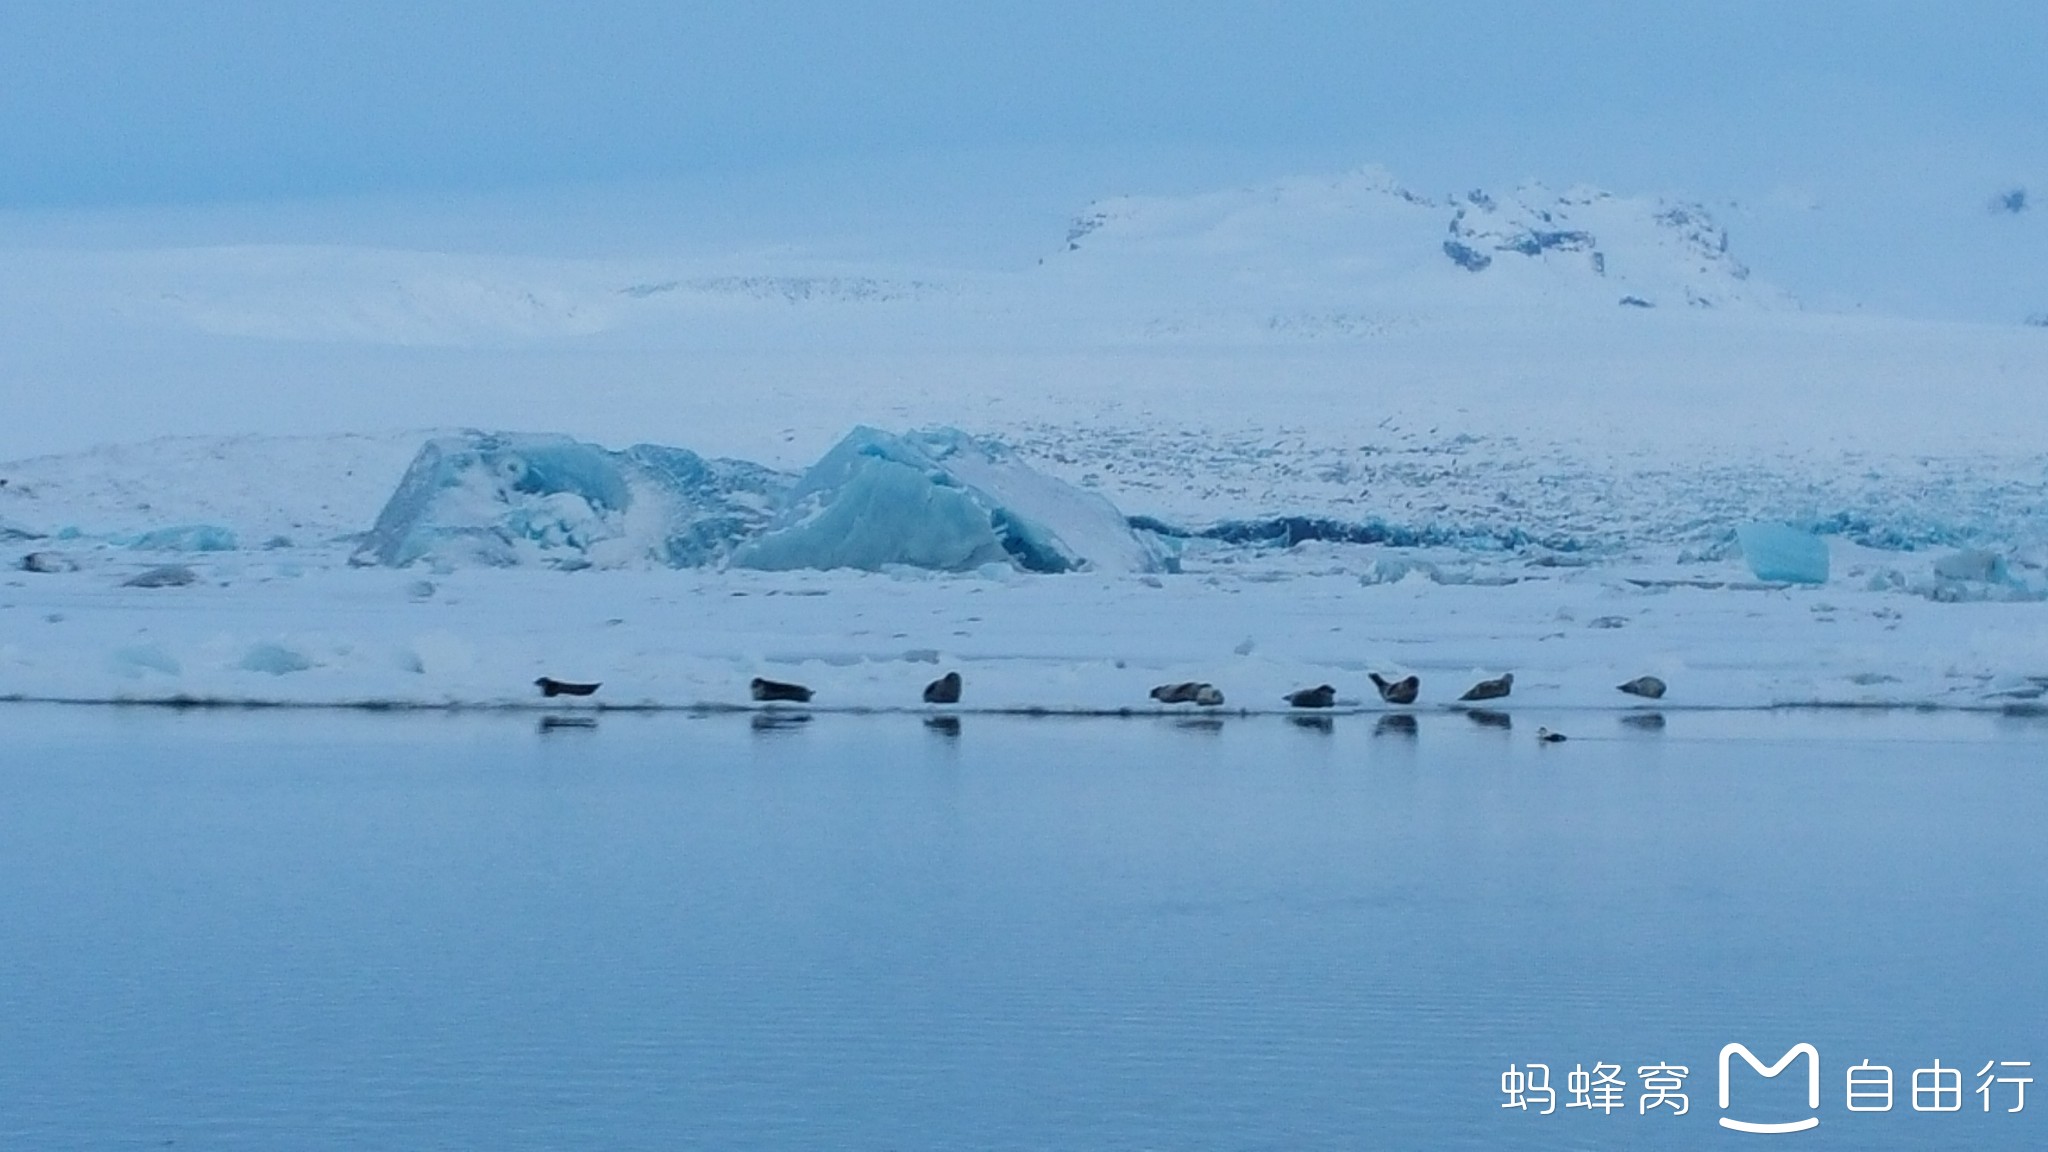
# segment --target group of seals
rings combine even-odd
[[[1391,681],[1378,672],[1367,674],[1384,702],[1396,705],[1412,705],[1419,696],[1419,677],[1412,675]],[[1511,695],[1515,675],[1510,672],[1493,679],[1481,680],[1459,697],[1459,702],[1475,702],[1499,699]],[[1329,684],[1293,692],[1282,698],[1291,706],[1301,708],[1327,708],[1335,705],[1335,691]],[[1616,686],[1621,692],[1649,699],[1661,699],[1667,691],[1667,684],[1657,676],[1645,675]]]
[[[1195,681],[1156,687],[1150,695],[1163,703],[1195,702],[1220,704],[1223,696],[1209,685]],[[1376,672],[1368,673],[1383,702],[1396,705],[1412,705],[1419,696],[1420,678],[1412,674],[1393,681]],[[1466,690],[1458,699],[1467,703],[1501,699],[1511,695],[1515,675],[1509,671],[1496,678],[1483,680]],[[1325,684],[1288,693],[1283,699],[1291,707],[1306,709],[1325,709],[1336,705],[1336,693],[1333,686]],[[1650,699],[1660,699],[1667,689],[1665,682],[1654,676],[1645,675],[1617,686],[1622,692]],[[1546,729],[1539,732],[1539,738],[1547,742],[1562,741],[1564,736]],[[1213,700],[1198,700],[1197,691],[1206,688],[1215,694]]]
[[[1383,702],[1402,706],[1414,704],[1419,695],[1419,676],[1410,675],[1392,681],[1376,671],[1368,674]],[[1326,684],[1293,692],[1283,698],[1290,706],[1301,708],[1330,708],[1336,703],[1335,688]],[[1475,701],[1495,699],[1508,696],[1514,679],[1510,672],[1497,679],[1483,681],[1475,685],[1460,697],[1461,701]]]
[[[814,690],[801,684],[758,677],[751,678],[749,685],[750,696],[754,701],[772,703],[809,703],[815,695]],[[927,684],[923,691],[923,701],[929,704],[957,704],[961,699],[963,680],[958,671],[949,671],[943,676]],[[564,696],[586,697],[594,695],[601,686],[600,682],[570,682],[542,675],[533,682],[545,698]]]
[[[756,677],[750,681],[750,692],[753,699],[760,702],[786,702],[807,703],[814,697],[813,690],[803,685]],[[922,699],[926,704],[947,705],[957,704],[962,697],[963,679],[957,671],[950,671],[929,683],[923,688]]]
[[[1190,681],[1159,685],[1150,691],[1151,698],[1163,704],[1191,703],[1205,708],[1224,704],[1223,692],[1208,682]],[[771,703],[809,703],[815,692],[805,685],[755,676],[748,685],[753,701]],[[1368,675],[1384,702],[1397,705],[1412,705],[1419,696],[1419,677],[1411,675],[1392,681],[1374,671]],[[958,671],[949,671],[926,685],[921,696],[926,704],[949,705],[960,703],[964,681]],[[1336,705],[1336,688],[1324,684],[1290,692],[1282,699],[1293,708],[1326,709]],[[1515,676],[1511,672],[1475,684],[1458,698],[1462,702],[1496,700],[1510,695]],[[542,676],[533,681],[545,697],[594,695],[601,685],[597,682],[570,682]],[[1668,687],[1659,677],[1645,675],[1617,686],[1619,691],[1644,698],[1660,699]],[[1564,735],[1540,728],[1537,737],[1545,742],[1563,741]]]
[[[1418,699],[1420,683],[1418,675],[1409,675],[1396,680],[1390,680],[1378,672],[1368,673],[1383,702],[1396,705],[1411,705]],[[1466,702],[1496,699],[1510,695],[1514,674],[1507,673],[1496,679],[1482,681],[1466,691],[1459,699]],[[1286,702],[1295,707],[1312,708],[1328,708],[1335,704],[1335,690],[1327,684],[1316,688],[1299,690],[1285,697]]]

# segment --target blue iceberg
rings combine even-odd
[[[1149,572],[1164,568],[1165,556],[1131,529],[1125,517],[1107,500],[1035,471],[1001,444],[946,427],[899,436],[868,427],[857,427],[799,479],[780,515],[761,535],[733,551],[733,565],[774,570],[851,568],[873,570],[895,565],[965,572],[995,563],[1042,574],[1076,571]]]
[[[467,433],[428,441],[417,454],[355,554],[354,563],[402,566],[423,560],[438,566],[547,564],[568,568],[656,563],[685,568],[720,562],[736,543],[763,528],[792,482],[789,475],[744,461],[704,458],[682,449],[644,444],[616,452],[559,435]]]
[[[1819,536],[1779,523],[1749,523],[1736,528],[1736,536],[1746,562],[1756,578],[1764,581],[1809,584],[1825,584],[1829,576],[1829,552],[1826,542]]]
[[[238,549],[238,538],[232,530],[212,525],[195,524],[162,528],[144,532],[128,542],[129,548],[143,550],[201,552],[232,551]]]
[[[471,433],[432,440],[421,448],[353,557],[356,564],[612,567],[642,564],[697,567],[724,563],[762,569],[879,569],[895,565],[965,572],[993,565],[1039,573],[1079,571],[1148,572],[1166,568],[1167,554],[1103,498],[1039,473],[999,443],[947,428],[899,436],[864,427],[855,429],[800,478],[744,461],[708,459],[683,449],[643,444],[618,452],[557,435]]]

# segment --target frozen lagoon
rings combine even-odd
[[[2047,1061],[2048,986],[2039,969],[2048,856],[2043,720],[1957,713],[1669,712],[1660,727],[1614,713],[1577,716],[1566,745],[1538,746],[1527,709],[1504,730],[1443,712],[1385,725],[1377,717],[1085,720],[961,717],[956,731],[904,716],[835,716],[765,725],[742,715],[602,715],[594,727],[538,730],[534,716],[237,712],[16,705],[0,709],[0,914],[11,927],[0,957],[0,1143],[11,1147],[404,1148],[1688,1148],[1755,1142],[1716,1127],[1714,1057],[1731,1040],[1768,1059],[1803,1041],[1823,1059],[1821,1125],[1801,1142],[1819,1148],[2040,1147],[2043,1106],[1981,1112],[1972,1073],[1987,1060]],[[1571,1066],[1623,1065],[1627,1112],[1502,1110],[1500,1073],[1532,1061]],[[1843,1070],[1864,1058],[1898,1070],[1901,1101],[1888,1115],[1845,1110]],[[1913,1112],[1902,1080],[1936,1060],[1963,1073],[1962,1112]],[[1636,1113],[1638,1065],[1687,1065],[1688,1114]],[[1749,1079],[1736,1104],[1796,1112],[1800,1085]]]

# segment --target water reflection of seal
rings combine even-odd
[[[771,702],[809,702],[815,693],[809,688],[798,684],[755,677],[750,682],[751,697],[756,701]]]
[[[923,701],[932,704],[957,704],[961,697],[962,679],[957,671],[949,671],[942,677],[929,683],[923,690]]]
[[[1383,714],[1374,725],[1373,736],[1397,736],[1413,739],[1418,735],[1419,727],[1416,719],[1412,714]]]
[[[1411,675],[1396,681],[1389,681],[1377,673],[1369,673],[1369,677],[1377,688],[1383,701],[1391,704],[1405,705],[1414,703],[1419,693],[1419,677]]]

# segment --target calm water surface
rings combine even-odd
[[[1986,1061],[2048,1062],[2048,722],[1934,715],[1671,714],[1661,728],[1626,726],[1614,715],[1567,717],[1570,743],[1539,747],[1531,714],[1503,731],[1454,714],[1423,714],[1410,732],[1340,716],[1325,729],[1262,718],[1216,724],[966,718],[951,732],[905,717],[836,717],[761,729],[743,717],[604,717],[595,729],[538,730],[533,718],[0,709],[0,1149],[1171,1149],[2048,1148],[2048,1085],[2013,1115],[2014,1087],[1995,1083],[1990,1114],[1976,1091]],[[1821,1055],[1822,1106],[1807,1108],[1802,1070],[1767,1081],[1739,1066],[1730,1111],[1718,1108],[1716,1056],[1734,1040],[1768,1062],[1802,1041]],[[1626,1112],[1563,1108],[1571,1068],[1622,1067]],[[1501,1107],[1503,1071],[1548,1063],[1561,1105],[1548,1117]],[[1893,1112],[1846,1110],[1844,1070],[1864,1058],[1896,1070]],[[1689,1112],[1639,1114],[1639,1066],[1686,1065]],[[1913,1112],[1909,1078],[1934,1062],[1961,1070],[1962,1112]],[[1724,1132],[1720,1116],[1822,1122],[1797,1138]]]

